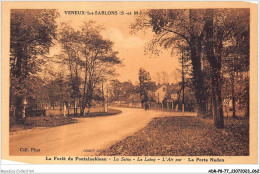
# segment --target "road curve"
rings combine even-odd
[[[123,112],[117,115],[101,117],[85,118],[77,118],[78,123],[70,124],[57,127],[40,129],[32,129],[19,134],[10,135],[9,141],[10,155],[21,156],[67,156],[71,155],[78,156],[84,156],[97,155],[99,150],[105,149],[119,141],[133,134],[142,128],[146,126],[148,122],[150,122],[152,118],[163,116],[180,116],[182,113],[173,113],[150,110],[145,112],[143,109],[125,108],[116,108],[121,110]]]

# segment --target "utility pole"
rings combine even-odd
[[[184,58],[183,54],[184,50],[182,47],[182,86],[183,94],[182,98],[183,96],[182,105],[182,113],[184,113]]]

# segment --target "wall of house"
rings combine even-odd
[[[165,85],[163,85],[155,91],[155,98],[157,103],[158,101],[158,99],[161,104],[164,99],[166,94],[167,89]]]

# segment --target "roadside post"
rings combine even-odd
[[[22,118],[25,118],[26,116],[26,105],[28,104],[25,96],[23,99],[23,107],[22,114]]]

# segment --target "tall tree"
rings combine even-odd
[[[244,105],[242,108],[246,110],[245,113],[248,117],[249,103],[249,91],[247,87],[247,84],[249,80],[249,75],[248,77],[249,69],[249,15],[250,17],[249,9],[243,9],[235,10],[229,9],[230,13],[226,13],[230,15],[224,15],[228,19],[229,25],[222,22],[222,26],[225,30],[230,31],[226,38],[226,41],[224,41],[223,56],[223,61],[222,65],[223,73],[224,78],[226,78],[227,87],[227,91],[229,91],[231,102],[232,100],[233,117],[236,117],[237,102],[239,101],[240,104]],[[219,10],[215,16],[223,16],[223,12]]]
[[[100,33],[100,26],[95,25],[93,21],[89,21],[84,23],[81,30],[82,43],[83,47],[82,52],[84,59],[84,69],[85,73],[83,83],[83,92],[82,99],[81,114],[83,114],[86,106],[88,106],[88,113],[90,110],[91,104],[93,97],[93,92],[95,88],[101,81],[105,81],[108,76],[114,75],[114,66],[121,64],[121,60],[117,56],[118,52],[117,52],[112,49],[113,45],[112,41],[104,39]]]
[[[204,92],[205,87],[204,82],[203,75],[201,67],[201,57],[204,25],[203,20],[205,10],[197,10],[193,9],[185,10],[187,9],[165,10],[160,10],[149,10],[144,13],[144,15],[137,19],[136,23],[132,27],[137,30],[151,27],[156,35],[156,37],[150,44],[150,51],[154,52],[156,45],[162,46],[165,48],[171,48],[179,42],[183,42],[187,46],[189,47],[192,66],[193,80],[195,90],[195,94],[198,106],[198,116],[204,117],[206,112],[206,104],[207,96]]]
[[[209,9],[206,10],[205,21],[205,31],[206,35],[205,38],[206,42],[205,45],[207,57],[212,69],[212,89],[213,94],[214,118],[214,122],[216,126],[216,127],[220,128],[224,127],[223,106],[222,106],[221,85],[221,52],[223,45],[223,35],[220,30],[217,39],[219,43],[216,48],[214,46],[214,42],[213,38],[214,34],[213,14],[213,10]],[[214,52],[214,48],[215,48],[216,52]]]
[[[223,108],[221,91],[222,83],[221,81],[223,60],[225,55],[224,48],[231,44],[232,45],[231,39],[235,36],[240,36],[243,32],[247,30],[249,22],[249,17],[248,10],[244,9],[228,9],[224,10],[220,9],[212,10],[214,9],[207,9],[205,15],[205,44],[206,56],[212,70],[212,87],[213,99],[214,113],[213,111],[215,125],[219,128],[224,128],[224,123]],[[234,88],[234,66],[230,66],[231,80],[232,85]],[[232,91],[233,100],[233,106],[235,106],[234,89],[233,87]],[[235,117],[235,108],[233,108],[233,114]],[[248,47],[246,47],[245,50],[249,51]],[[237,56],[235,61],[232,62],[237,61]],[[240,64],[244,64],[241,61]],[[239,49],[238,47],[235,49]]]
[[[20,121],[24,109],[23,104],[26,97],[30,93],[29,86],[30,76],[37,74],[40,70],[41,66],[45,60],[43,56],[48,52],[53,43],[53,39],[55,38],[56,28],[56,23],[55,19],[59,16],[56,10],[11,10],[11,26],[10,49],[10,77],[11,81],[10,88],[13,90],[10,90],[10,99],[14,99],[10,103],[14,104],[16,118]]]
[[[82,49],[81,34],[79,31],[77,31],[68,24],[66,23],[62,23],[61,30],[59,33],[59,41],[62,47],[63,51],[64,54],[60,55],[61,59],[63,60],[62,62],[66,64],[68,66],[69,70],[70,81],[70,85],[72,89],[72,94],[74,110],[74,115],[77,115],[77,100],[79,99],[80,95],[81,71],[83,65],[83,61],[80,57],[80,53]]]
[[[61,108],[65,107],[64,106],[68,107],[71,100],[72,89],[70,85],[70,80],[62,73],[58,73],[53,80],[50,80],[46,85],[47,90],[48,88],[48,92],[45,93],[49,95],[49,102],[53,107],[57,105]]]
[[[140,88],[139,88],[141,101],[143,103],[147,102],[149,98],[148,97],[149,84],[151,83],[151,78],[150,73],[145,70],[146,69],[140,68],[139,71],[139,84]]]

